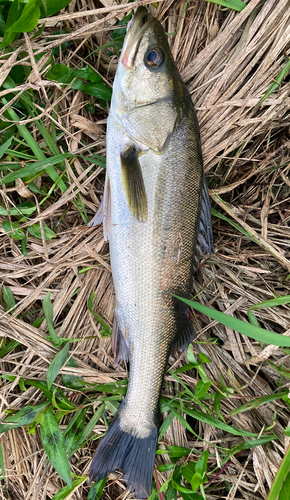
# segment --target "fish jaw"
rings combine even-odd
[[[139,7],[136,12],[133,18],[128,26],[127,33],[124,44],[121,56],[121,62],[123,66],[130,70],[134,68],[135,57],[142,37],[144,33],[148,28],[153,21],[154,23],[154,18],[145,7]]]

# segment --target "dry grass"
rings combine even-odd
[[[290,48],[290,0],[251,0],[240,14],[201,0],[189,1],[183,18],[184,0],[159,0],[158,8],[150,7],[169,33],[178,32],[169,39],[172,50],[196,107],[200,124],[205,166],[213,207],[252,235],[253,241],[223,219],[213,217],[215,254],[198,272],[194,288],[201,302],[245,320],[250,306],[279,295],[289,295],[290,251],[289,102],[289,81],[285,80],[262,105],[257,105],[285,64],[283,51]],[[114,310],[114,294],[109,261],[109,248],[102,236],[102,229],[87,228],[71,200],[80,199],[92,217],[101,200],[104,177],[102,168],[91,169],[90,155],[92,151],[105,156],[106,111],[97,106],[93,115],[84,106],[94,100],[83,93],[47,80],[42,68],[52,49],[67,41],[72,43],[54,59],[73,68],[91,64],[112,85],[117,60],[113,56],[109,65],[102,57],[102,52],[91,53],[109,40],[114,26],[134,5],[149,4],[149,1],[126,3],[113,0],[73,0],[66,11],[46,20],[44,30],[35,39],[29,33],[14,44],[29,54],[21,62],[33,67],[28,81],[17,88],[16,99],[29,87],[37,90],[40,102],[45,103],[41,118],[49,131],[53,122],[63,134],[59,144],[69,151],[87,155],[87,160],[76,159],[66,165],[71,186],[64,195],[58,189],[38,210],[37,216],[28,218],[27,226],[39,221],[52,228],[57,227],[57,237],[50,241],[29,237],[27,258],[21,253],[20,244],[2,230],[0,270],[1,283],[12,290],[18,305],[12,315],[1,310],[1,336],[16,340],[22,344],[1,359],[1,374],[16,374],[15,382],[2,380],[0,390],[1,417],[7,408],[20,408],[26,403],[35,404],[42,399],[40,391],[32,386],[25,392],[19,391],[19,378],[45,380],[48,366],[56,352],[48,340],[46,322],[37,329],[30,324],[42,315],[41,301],[50,290],[54,306],[54,320],[58,336],[83,339],[73,345],[73,354],[79,368],[63,368],[65,372],[81,374],[86,381],[110,382],[128,376],[123,366],[114,371],[110,340],[100,336],[100,330],[88,308],[88,299],[95,290],[94,310],[112,326]],[[289,356],[275,346],[265,347],[196,313],[194,320],[199,341],[218,337],[218,346],[208,342],[195,345],[195,350],[206,353],[213,362],[205,366],[207,374],[217,387],[221,373],[227,387],[235,388],[235,396],[222,399],[222,412],[227,421],[240,428],[258,433],[273,425],[277,440],[236,457],[212,483],[206,499],[233,499],[257,500],[266,497],[289,441],[284,432],[290,417],[287,405],[281,400],[233,417],[226,417],[233,409],[254,396],[272,394],[281,381],[280,376],[268,363],[268,359],[289,369]],[[50,499],[64,484],[46,461],[38,430],[33,436],[20,427],[1,436],[8,483],[2,487],[0,497],[15,500]],[[193,439],[175,419],[163,441],[171,444],[211,450],[209,471],[220,465],[220,453],[215,444],[230,448],[244,440],[199,422],[191,422],[196,432],[211,444]],[[289,308],[283,306],[255,311],[261,327],[290,335]],[[71,458],[72,470],[79,475],[87,475],[95,444],[79,451]],[[124,484],[112,473],[111,486],[104,489],[104,498],[125,497]],[[9,188],[1,187],[2,205],[12,208],[25,192]],[[14,51],[8,60],[2,59],[1,84],[13,65],[19,64]],[[198,375],[191,371],[179,375],[183,382],[194,391]],[[86,499],[89,483],[85,483],[70,498],[74,500]],[[32,117],[27,124],[37,142],[42,140]],[[178,388],[168,375],[166,393],[171,395]],[[56,28],[68,28],[69,33],[51,36]],[[186,362],[186,357],[170,361],[176,368]],[[106,428],[99,424],[94,430],[98,435]],[[167,475],[158,473],[160,484]],[[37,61],[34,56],[44,52],[42,59]],[[76,395],[72,400],[76,404],[80,396]],[[282,387],[289,386],[284,377]]]

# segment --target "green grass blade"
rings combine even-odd
[[[2,477],[3,475],[4,482],[6,482],[5,469],[4,459],[2,447],[1,442],[0,443],[0,466],[2,470]]]
[[[53,168],[53,173],[51,176],[51,166],[59,163],[66,158],[70,158],[75,155],[68,153],[63,153],[49,158],[45,157],[40,161],[27,164],[27,165],[19,170],[10,173],[3,177],[2,182],[6,184],[15,180],[18,178],[29,177],[34,176],[45,169],[46,173],[50,172],[50,177],[60,186],[62,182],[62,185],[66,187],[63,182],[59,178],[59,176]]]
[[[60,338],[57,335],[54,329],[53,324],[53,306],[50,297],[50,292],[48,292],[48,294],[44,297],[42,305],[46,320],[50,336],[53,342],[55,347],[58,347],[62,342]]]
[[[246,431],[227,424],[199,410],[195,409],[190,409],[186,407],[183,407],[183,412],[198,420],[229,433],[238,436],[257,437],[257,434]]]
[[[16,122],[16,126],[17,126],[19,132],[26,142],[29,147],[33,152],[38,160],[43,161],[45,166],[45,162],[50,163],[49,159],[47,159],[43,152],[35,141],[33,137],[28,130],[25,125],[21,125],[21,124],[17,122],[20,122],[19,118],[15,111],[10,107],[7,111],[11,119]],[[58,184],[61,190],[64,192],[66,191],[67,187],[61,179],[59,180],[59,176],[55,169],[52,166],[48,165],[45,169],[47,173],[51,178],[54,182],[59,181]],[[5,106],[9,102],[4,98],[2,98],[2,102]]]
[[[277,297],[273,299],[272,299],[262,302],[250,307],[248,310],[257,310],[284,305],[286,305],[290,303],[290,295],[286,295],[286,296]]]
[[[13,136],[9,138],[5,143],[0,146],[0,159],[2,158],[8,148],[9,148],[14,137]]]
[[[278,495],[280,494],[283,487],[284,482],[288,476],[290,468],[290,446],[288,446],[286,453],[282,461],[271,488],[269,495],[267,499],[268,500],[277,500]],[[280,495],[278,500],[286,500],[286,498]]]
[[[80,477],[76,479],[73,481],[71,486],[67,485],[65,486],[58,492],[52,497],[52,500],[63,500],[67,498],[74,490],[88,479],[87,475],[83,477]]]
[[[94,427],[98,421],[104,410],[106,406],[106,405],[104,402],[98,409],[93,416],[86,426],[83,432],[83,439],[86,439],[91,433]]]
[[[249,402],[244,404],[230,412],[230,415],[235,415],[245,411],[248,411],[261,406],[270,402],[281,398],[287,395],[288,395],[289,391],[285,389],[285,391],[256,398],[253,400]]]
[[[92,486],[91,487],[88,494],[87,500],[98,500],[101,498],[106,482],[106,477],[98,481]]]
[[[277,89],[287,75],[290,70],[290,60],[288,60],[286,64],[279,73],[275,80],[271,85],[268,90],[264,95],[257,105],[256,107],[260,105]]]
[[[258,243],[256,239],[254,239],[250,232],[249,232],[246,230],[241,226],[227,217],[216,210],[212,208],[211,209],[211,214],[214,216],[226,221],[227,222],[240,232],[242,234],[252,240],[253,242]]]
[[[244,335],[264,343],[275,345],[282,347],[290,347],[290,338],[270,331],[259,328],[254,326],[249,323],[239,320],[219,311],[213,309],[193,301],[176,296],[175,296],[193,308],[204,314],[214,320]]]
[[[236,446],[229,450],[228,454],[230,455],[228,456],[234,455],[240,451],[253,448],[267,443],[277,438],[277,436],[275,435],[270,435],[268,436],[264,436],[256,440],[247,441],[240,444]]]
[[[206,0],[206,1],[223,6],[237,11],[240,12],[246,7],[246,4],[240,0]]]
[[[69,354],[69,343],[67,343],[62,350],[57,353],[53,360],[50,364],[47,373],[47,386],[49,390],[51,389],[52,385],[58,374],[60,370],[63,366],[68,358]]]

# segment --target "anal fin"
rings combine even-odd
[[[129,358],[129,348],[126,340],[121,330],[118,325],[118,323],[116,317],[114,319],[112,333],[112,350],[115,356],[114,364],[115,368],[119,362],[123,360],[124,361],[128,362]]]
[[[192,342],[195,337],[195,332],[192,323],[190,319],[189,311],[184,311],[184,313],[181,313],[179,318],[178,325],[178,332],[173,345],[172,349],[172,353],[182,353],[188,346]]]

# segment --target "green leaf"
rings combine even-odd
[[[104,83],[100,82],[102,83],[93,83],[87,84],[82,86],[81,90],[87,94],[96,97],[100,99],[109,100],[111,100],[112,95],[112,91],[111,87],[110,87]]]
[[[206,0],[212,3],[216,4],[235,10],[239,12],[243,10],[246,6],[246,4],[240,0]]]
[[[264,309],[277,306],[285,305],[290,303],[290,295],[286,295],[286,296],[277,297],[257,304],[253,306],[249,307],[248,311],[250,311]]]
[[[24,256],[27,256],[28,254],[26,247],[27,243],[27,236],[25,235],[23,239],[21,241],[21,250]]]
[[[200,359],[203,363],[210,363],[212,362],[206,355],[201,352],[199,353],[198,354],[198,355]]]
[[[106,159],[100,155],[96,154],[93,154],[95,155],[89,157],[85,157],[81,155],[79,155],[79,157],[87,161],[89,161],[94,164],[103,168],[106,168]]]
[[[73,70],[73,76],[76,77],[83,78],[92,82],[100,82],[102,79],[102,77],[97,73],[89,66],[87,65],[86,67],[79,69],[77,69]]]
[[[10,310],[10,309],[15,307],[16,303],[14,296],[11,290],[7,287],[7,289],[3,284],[2,291],[2,296],[5,303],[7,307],[6,306],[6,311]],[[11,313],[13,312],[12,310]]]
[[[9,415],[3,422],[0,426],[0,433],[2,433],[12,429],[24,426],[32,423],[38,413],[39,413],[49,404],[47,401],[37,406],[26,406],[13,415]]]
[[[245,411],[248,411],[261,406],[270,402],[278,399],[283,397],[284,396],[288,396],[290,390],[286,390],[281,392],[272,394],[269,395],[256,398],[236,408],[231,412],[230,411],[230,415],[235,415]]]
[[[278,437],[275,435],[267,435],[269,436],[264,436],[258,439],[250,441],[246,441],[234,447],[228,451],[228,455],[230,456],[234,455],[240,451],[253,448],[267,443],[272,441]]]
[[[40,227],[40,223],[37,223],[33,225],[28,227],[28,232],[33,236],[39,239],[42,239],[41,229]],[[45,236],[45,240],[50,241],[52,240],[50,239],[57,237],[57,235],[43,222],[42,222],[44,234]]]
[[[0,443],[0,466],[2,470],[2,475],[5,482],[6,482],[5,467],[3,453],[1,442]]]
[[[269,360],[267,360],[270,366],[282,376],[287,377],[285,378],[290,378],[290,370],[282,366],[278,367],[268,359]]]
[[[171,463],[166,463],[168,464],[163,464],[158,467],[157,470],[160,472],[166,472],[172,470],[175,466],[175,464]]]
[[[25,164],[26,166],[14,172],[12,172],[3,177],[2,182],[5,184],[14,181],[19,178],[27,177],[29,178],[34,177],[40,172],[49,166],[54,165],[61,163],[64,159],[73,157],[74,155],[70,153],[62,153],[49,158],[46,158],[40,161]]]
[[[240,436],[257,437],[257,434],[251,432],[236,428],[233,426],[220,421],[214,417],[211,416],[199,410],[195,409],[190,409],[184,406],[182,411],[185,413],[198,420],[230,433],[234,435]],[[179,403],[174,401],[170,404],[178,407]],[[179,417],[183,417],[180,414]]]
[[[290,472],[289,472],[284,482],[280,492],[278,500],[290,500]]]
[[[82,389],[85,385],[85,383],[82,377],[78,377],[74,375],[66,374],[62,374],[62,377],[64,385],[69,388],[76,390],[78,390]],[[71,357],[66,364],[67,367],[72,367],[77,368],[78,366],[75,360]]]
[[[221,401],[224,396],[223,395],[221,392],[217,391],[215,394],[214,399],[214,403],[213,408],[216,413],[221,420],[224,420],[223,413],[222,415],[221,408]]]
[[[54,329],[53,324],[53,306],[50,297],[50,292],[48,292],[48,293],[43,300],[42,304],[50,336],[53,342],[55,347],[58,347],[62,342],[60,338],[57,335]]]
[[[0,159],[2,158],[8,148],[10,147],[11,143],[14,138],[12,135],[5,143],[0,146]]]
[[[196,385],[195,391],[194,393],[196,398],[200,399],[209,389],[211,385],[211,382],[204,383],[201,379]]]
[[[191,483],[192,478],[195,472],[195,462],[191,461],[186,465],[186,466],[182,468],[182,474],[184,478],[187,482]]]
[[[13,382],[16,378],[16,376],[5,374],[4,375],[0,375],[0,377],[6,380]]]
[[[69,343],[67,343],[62,350],[57,353],[53,360],[50,364],[47,373],[47,385],[48,389],[50,389],[61,368],[62,368],[68,358],[69,354]]]
[[[16,207],[10,207],[9,212],[3,207],[0,206],[0,215],[8,216],[8,213],[12,216],[29,215],[36,211],[36,207],[31,201],[27,201],[20,204]],[[11,230],[11,225],[10,228]]]
[[[87,500],[98,500],[101,498],[104,487],[106,483],[106,477],[98,481],[92,486],[91,487],[88,494]]]
[[[66,454],[70,454],[74,452],[79,446],[83,440],[84,422],[87,409],[83,408],[84,409],[77,410],[74,415],[71,419],[65,431],[64,436],[64,449]]]
[[[91,433],[94,427],[98,421],[104,410],[106,406],[106,405],[104,402],[98,409],[91,419],[85,427],[83,434],[83,438],[86,439]]]
[[[47,385],[45,382],[36,380],[26,380],[25,383],[26,385],[30,385],[38,388],[44,393],[48,400],[52,403],[53,401],[53,395],[55,400],[56,398],[57,400],[57,405],[63,410],[75,410],[75,406],[67,399],[59,388],[55,388],[53,394],[52,392],[48,390]]]
[[[110,337],[111,335],[111,331],[109,327],[101,317],[96,314],[93,310],[93,301],[95,293],[96,292],[92,292],[88,301],[88,308],[91,313],[92,313],[96,320],[100,323],[103,328],[103,329],[106,334],[106,336]]]
[[[190,495],[191,499],[194,499],[194,492],[191,490],[178,484],[177,483],[177,482],[172,479],[172,484],[176,490],[180,492],[181,493],[185,493],[189,495]]]
[[[0,357],[2,357],[4,356],[13,350],[19,345],[19,342],[15,340],[11,340],[6,346],[6,339],[4,339],[4,341],[2,345],[2,347],[0,351]]]
[[[167,451],[169,454],[170,458],[179,458],[184,457],[189,455],[191,450],[188,448],[177,446],[169,446],[167,447]]]
[[[47,1],[51,1],[49,0],[41,0],[41,2],[44,12],[45,16],[47,16]]]
[[[13,222],[11,227],[11,223],[7,221],[3,221],[2,224],[3,229],[13,238],[17,240],[21,240],[25,237],[25,233],[24,232],[19,226],[18,222]]]
[[[47,6],[47,16],[51,16],[57,13],[61,10],[67,7],[72,0],[49,0]]]
[[[200,474],[202,479],[203,479],[205,474],[207,470],[207,466],[208,458],[209,453],[208,450],[205,450],[200,457],[196,463],[196,464],[195,468],[196,472]]]
[[[275,478],[268,496],[266,500],[277,500],[279,494],[279,500],[287,500],[282,495],[282,490],[286,480],[287,479],[286,485],[288,486],[289,482],[290,459],[290,446],[288,446],[286,453],[284,457],[276,474]]]
[[[73,70],[62,64],[53,64],[49,70],[47,71],[46,76],[47,79],[56,81],[60,83],[69,83],[72,81],[73,77]]]
[[[273,345],[288,347],[290,346],[290,338],[261,328],[256,327],[244,321],[239,320],[226,314],[203,305],[196,302],[179,297],[175,296],[193,308],[224,325],[244,335],[259,341],[265,343]]]
[[[279,86],[287,75],[290,70],[290,60],[288,60],[286,64],[279,73],[272,84],[271,84],[269,88],[257,105],[258,106],[262,104]]]
[[[36,0],[29,0],[27,4],[25,5],[22,13],[20,17],[7,31],[17,33],[28,32],[33,30],[37,26],[40,16],[40,12],[38,4]]]
[[[212,208],[211,210],[211,214],[223,220],[224,220],[234,227],[242,234],[250,239],[254,242],[258,244],[259,244],[253,237],[250,232],[245,229],[241,226],[224,215]]]
[[[69,463],[63,448],[64,439],[62,434],[56,421],[51,406],[44,411],[44,418],[43,423],[40,427],[40,430],[42,442],[49,461],[58,473],[61,478],[71,487],[72,483],[70,470]]]
[[[82,477],[79,477],[73,481],[71,486],[67,485],[65,486],[58,492],[52,497],[52,500],[63,500],[69,496],[73,491],[77,489],[78,485],[79,486],[87,480],[89,478],[86,476]]]
[[[4,48],[11,44],[19,35],[18,34],[14,32],[10,32],[9,29],[19,18],[23,9],[23,4],[18,0],[14,0],[11,4],[8,14],[5,29],[5,31],[2,43],[0,45],[0,49]]]
[[[256,327],[259,327],[259,323],[253,311],[249,310],[247,312],[249,321],[251,324],[252,325]]]
[[[162,424],[159,430],[159,438],[158,440],[160,441],[171,424],[175,416],[173,412],[170,412]]]
[[[202,476],[199,472],[195,472],[191,480],[191,486],[194,493],[198,488],[199,488],[202,483]]]

